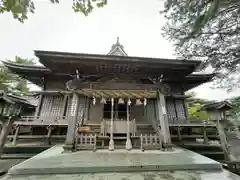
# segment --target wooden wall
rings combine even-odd
[[[64,116],[68,116],[68,117],[72,116],[71,111],[72,105],[73,107],[72,100],[72,96],[69,96],[66,103],[65,111],[63,113],[64,100],[64,96],[62,95],[44,95],[40,109],[39,116],[49,116],[53,117]],[[78,116],[82,116],[83,115],[84,119],[84,123],[100,124],[100,123],[103,118],[103,109],[104,105],[99,103],[99,98],[96,105],[92,105],[92,98],[89,98],[85,97],[86,101],[83,102],[83,105],[78,107]],[[166,106],[169,122],[171,124],[181,123],[185,121],[187,116],[183,99],[179,99],[167,98],[166,101]],[[148,124],[148,121],[146,121],[146,115],[145,108],[143,105],[137,106],[133,105],[130,109],[130,119],[136,119],[136,122],[140,124]],[[84,110],[84,114],[81,114],[80,115],[81,109],[82,107]],[[132,103],[135,104],[135,102]]]
[[[71,96],[68,96],[66,109],[63,113],[62,111],[64,104],[63,99],[64,101],[64,95],[44,95],[40,109],[39,116],[71,116],[72,98]],[[184,100],[182,99],[175,99],[169,98],[171,99],[166,99],[166,106],[168,114],[169,123],[177,123],[181,121],[185,121],[187,115],[185,107]],[[84,102],[84,107],[85,111],[84,116],[85,119],[84,122],[95,123],[100,123],[103,117],[103,104],[93,105],[92,102],[92,98],[90,98],[90,102]],[[138,89],[140,87],[136,87],[137,81],[135,80],[128,80],[111,80],[95,84],[92,84],[93,88],[100,89],[118,89],[127,88],[134,89],[134,88]],[[137,122],[142,123],[146,123],[146,116],[144,112],[144,106],[133,106],[130,110],[131,114],[129,119],[133,119],[135,118]],[[66,86],[65,87],[66,80],[61,81],[57,81],[49,77],[45,79],[44,90],[64,90]],[[183,94],[182,88],[180,84],[171,84],[171,89],[174,94]]]

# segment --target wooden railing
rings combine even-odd
[[[97,136],[96,134],[90,134],[80,133],[76,138],[75,144],[76,150],[91,150],[95,151],[96,150]]]
[[[22,116],[19,120],[15,121],[15,124],[20,125],[67,125],[69,120],[76,118],[73,116]],[[82,117],[80,116],[77,117],[81,122]]]
[[[150,134],[146,135],[148,134],[143,135],[141,134],[140,138],[141,150],[144,151],[146,149],[160,149],[158,150],[162,149],[162,141],[158,134]]]

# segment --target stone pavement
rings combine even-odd
[[[20,164],[18,163],[25,161],[22,159],[8,159],[4,160],[0,159],[0,174],[6,173],[11,167],[17,164]]]

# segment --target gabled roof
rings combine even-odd
[[[201,109],[202,110],[229,110],[233,108],[231,104],[230,103],[226,101],[221,101],[223,102],[217,102],[204,105]]]
[[[14,104],[16,103],[21,104],[27,106],[35,107],[37,105],[30,102],[26,99],[22,97],[17,96],[7,93],[3,91],[0,91],[0,100],[3,100],[9,103]]]
[[[114,44],[113,44],[111,49],[109,53],[107,54],[109,55],[124,56],[128,56],[126,52],[124,50],[123,44],[122,46],[119,42],[119,37],[117,37],[117,42]]]

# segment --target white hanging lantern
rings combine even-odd
[[[131,100],[129,98],[127,103],[129,107],[131,104]]]
[[[119,104],[124,104],[124,100],[121,98],[119,98],[118,103]]]
[[[96,99],[97,98],[93,97],[93,105],[97,104],[96,103]]]
[[[147,100],[148,99],[144,98],[144,103],[143,103],[145,107],[147,104]]]
[[[140,99],[136,99],[136,103],[137,107],[138,105],[142,105],[142,103]]]
[[[106,104],[106,100],[103,96],[100,102],[102,104]]]

